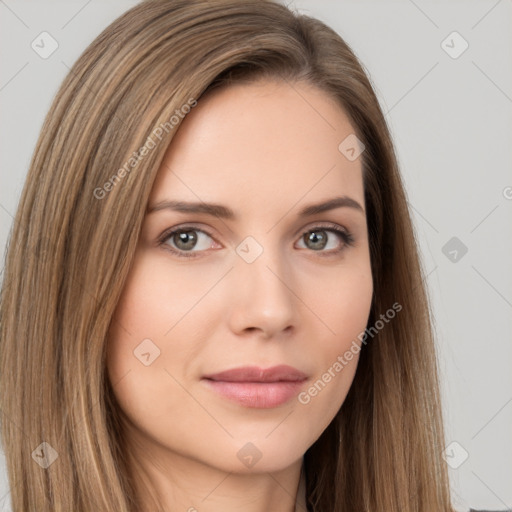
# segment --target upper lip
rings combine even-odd
[[[203,376],[203,378],[216,381],[235,382],[273,382],[286,381],[290,382],[306,380],[307,376],[304,373],[293,367],[286,365],[280,365],[264,369],[254,366],[241,367],[224,371],[217,373]]]

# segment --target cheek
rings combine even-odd
[[[117,401],[121,409],[132,425],[149,437],[153,437],[159,424],[164,429],[169,429],[169,417],[186,417],[192,414],[192,404],[177,382],[183,379],[174,371],[173,365],[182,368],[192,356],[190,345],[180,331],[182,324],[180,320],[190,308],[186,295],[180,294],[180,300],[176,302],[176,290],[183,286],[178,275],[173,279],[168,277],[164,282],[158,265],[150,265],[136,258],[115,311],[107,339],[107,371]],[[165,439],[165,430],[159,434]]]
[[[319,276],[317,283],[323,285],[314,287],[309,279],[305,286],[309,291],[304,293],[318,319],[323,325],[322,330],[327,334],[321,338],[324,339],[324,352],[332,355],[336,352],[343,349],[366,328],[369,316],[373,294],[373,282],[369,260],[362,259],[359,264],[351,264],[341,268],[336,272]]]
[[[133,418],[143,418],[155,413],[156,405],[165,403],[176,410],[190,401],[179,385],[190,372],[202,346],[200,342],[194,344],[194,340],[202,340],[206,337],[211,318],[219,316],[219,312],[203,307],[199,299],[204,296],[218,277],[218,271],[212,277],[203,275],[195,276],[177,266],[171,273],[165,258],[149,258],[142,248],[137,253],[113,317],[107,340],[107,368],[109,377],[120,405]],[[200,311],[200,322],[197,315]]]
[[[190,336],[190,324],[187,325],[187,316],[197,305],[198,297],[202,297],[211,285],[202,278],[191,279],[191,274],[177,268],[170,274],[169,265],[165,265],[165,260],[157,258],[147,258],[141,249],[134,262],[116,309],[109,334],[109,345],[112,355],[126,363],[132,362],[133,352],[143,340],[151,339],[160,351],[159,362],[163,361],[168,355],[164,349],[171,339],[173,340],[173,354],[176,358],[186,346],[192,346],[181,333],[185,328]]]
[[[298,397],[298,401],[309,413],[322,419],[321,429],[327,426],[341,406],[350,388],[356,371],[362,344],[361,340],[366,328],[370,312],[373,290],[371,271],[369,264],[341,271],[339,278],[332,281],[324,287],[324,292],[309,296],[322,324],[314,323],[326,334],[322,336],[317,335],[316,354],[317,361],[315,377],[307,388]]]
[[[140,257],[136,256],[114,314],[108,334],[107,347],[107,365],[109,376],[120,401],[125,401],[124,394],[128,395],[127,382],[131,382],[136,391],[137,387],[135,383],[144,376],[145,379],[154,378],[155,369],[166,355],[162,345],[163,334],[171,328],[172,316],[168,308],[163,307],[168,301],[165,287],[158,283],[158,272],[152,272]],[[134,396],[133,391],[129,395]]]

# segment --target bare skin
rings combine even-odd
[[[354,130],[342,109],[324,92],[304,83],[264,82],[232,86],[203,97],[184,120],[167,151],[150,196],[149,208],[168,200],[219,203],[235,211],[235,220],[163,208],[146,215],[136,255],[109,334],[107,367],[117,400],[130,425],[127,438],[143,482],[153,485],[167,511],[231,512],[306,511],[305,503],[298,493],[303,456],[334,418],[352,383],[358,360],[358,353],[316,393],[307,392],[350,347],[367,325],[373,291],[366,220],[361,157],[351,162],[337,148]],[[282,364],[290,365],[307,375],[297,393],[284,403],[269,407],[251,407],[219,394],[208,386],[203,376],[243,366],[267,368]],[[298,214],[305,206],[342,196],[350,197],[362,208],[344,206],[299,218]],[[161,241],[161,235],[174,228],[187,227],[188,235],[173,235]],[[353,244],[332,230],[333,226],[351,233]],[[143,351],[147,366],[134,354],[144,339]]]

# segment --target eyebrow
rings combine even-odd
[[[163,200],[148,208],[147,214],[149,214],[166,209],[186,213],[200,213],[230,220],[236,220],[236,213],[230,208],[220,204],[200,202],[190,202],[171,200]],[[343,207],[351,208],[366,214],[360,203],[353,199],[347,196],[342,196],[333,198],[323,202],[309,205],[301,209],[297,216],[301,218],[310,216]]]

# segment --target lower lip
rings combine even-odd
[[[229,399],[237,402],[246,407],[255,408],[272,408],[284,404],[299,393],[304,381],[285,381],[262,383],[264,382],[237,382],[215,381],[207,379],[203,379],[208,386],[219,394]]]

